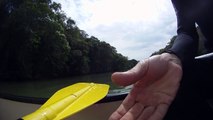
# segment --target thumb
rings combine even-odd
[[[127,86],[135,83],[143,78],[148,70],[149,64],[149,59],[145,59],[147,60],[141,61],[135,66],[131,69],[127,71],[123,72],[117,72],[113,73],[111,77],[112,81],[118,85],[123,86]]]

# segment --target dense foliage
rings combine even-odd
[[[0,52],[0,80],[31,80],[40,79],[46,77],[50,78],[96,73],[110,72],[119,70],[125,70],[135,65],[138,61],[134,60],[127,60],[129,59],[116,52],[116,49],[109,44],[100,40],[93,36],[89,37],[85,31],[79,29],[75,23],[75,21],[67,17],[61,9],[61,5],[50,0],[0,0]]]

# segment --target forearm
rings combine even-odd
[[[198,35],[196,30],[195,21],[195,16],[192,16],[191,13],[192,12],[190,8],[186,7],[185,6],[186,2],[184,1],[176,0],[172,0],[173,6],[174,6],[177,18],[177,37],[171,49],[170,50],[166,52],[172,53],[179,57],[183,65],[190,63],[194,58],[197,52],[198,46]]]
[[[194,38],[189,35],[185,34],[181,34],[183,33],[179,34],[174,42],[173,46],[168,51],[168,53],[171,53],[176,55],[181,61],[183,65],[184,65],[191,62],[192,60],[193,62],[193,60],[196,55],[198,46],[198,42],[197,38]]]

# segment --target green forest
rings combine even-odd
[[[18,81],[29,80],[40,80],[44,78],[50,78],[67,77],[79,75],[111,72],[116,71],[124,71],[134,66],[138,62],[135,60],[129,60],[128,57],[124,56],[116,51],[116,48],[105,42],[100,40],[94,36],[88,35],[85,31],[80,29],[72,18],[66,16],[66,15],[61,8],[61,4],[47,0],[1,0],[0,3],[0,71],[0,80],[14,80]]]

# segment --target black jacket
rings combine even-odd
[[[196,26],[197,24],[200,28],[205,37],[206,37],[207,41],[205,41],[205,45],[209,53],[213,51],[213,0],[172,0],[173,5],[176,13],[177,19],[178,28],[177,29],[177,33],[178,35],[172,47],[169,51],[175,54],[180,58],[183,63],[187,63],[194,59],[198,49],[198,35],[196,31]]]

